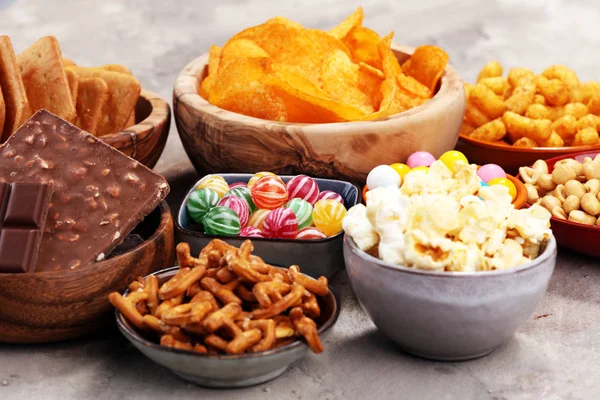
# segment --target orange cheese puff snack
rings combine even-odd
[[[565,140],[570,140],[574,137],[578,130],[576,124],[577,126],[577,121],[575,117],[571,115],[565,115],[552,123],[552,130],[558,134],[562,138]]]
[[[503,117],[503,121],[506,127],[507,131],[520,136],[528,137],[538,142],[540,142],[549,138],[552,132],[551,121],[549,120],[535,120],[525,117],[513,112],[506,112]]]
[[[468,99],[470,95],[470,92],[473,86],[473,85],[470,84],[466,82],[462,85],[464,85],[465,93],[465,97]]]
[[[593,128],[585,128],[577,133],[573,142],[573,146],[592,145],[596,145],[600,144],[600,138],[597,131]]]
[[[530,70],[526,68],[512,68],[508,74],[508,81],[511,87],[515,88],[519,86],[523,86],[534,83],[534,73]]]
[[[549,112],[549,116],[548,119],[552,120],[550,121],[555,121],[565,115],[565,106],[546,106]]]
[[[514,87],[514,89],[510,97],[505,101],[505,105],[506,109],[520,115],[524,114],[528,107],[528,106],[532,104],[534,100],[536,92],[536,85],[531,81],[519,86]],[[523,81],[524,79],[520,80]]]
[[[584,104],[579,102],[574,102],[576,103],[572,103],[565,105],[564,112],[565,114],[572,115],[577,119],[581,118],[589,113],[588,107]]]
[[[468,136],[477,128],[473,126],[465,121],[464,120],[461,126],[459,134]]]
[[[583,98],[583,92],[581,89],[580,82],[575,72],[567,67],[563,65],[553,65],[544,70],[542,75],[549,79],[558,79],[564,82],[568,89],[569,93],[570,102],[581,102]]]
[[[482,79],[477,82],[486,86],[492,90],[497,96],[504,98],[507,92],[510,88],[510,86],[507,79],[501,76],[491,77]]]
[[[467,123],[475,127],[478,127],[484,125],[491,120],[480,110],[473,104],[469,101],[467,101],[465,112],[464,119]]]
[[[506,129],[504,124],[500,118],[498,118],[483,125],[473,131],[469,136],[474,139],[485,141],[490,141],[494,142],[503,139],[506,134]]]
[[[501,64],[496,59],[486,64],[481,70],[478,76],[477,81],[478,83],[484,79],[488,78],[497,77],[501,77],[503,73],[503,69]]]
[[[589,103],[589,102],[592,98],[596,96],[600,96],[600,82],[596,81],[589,81],[584,83],[583,83],[581,87],[582,89],[582,102],[585,103]]]
[[[577,131],[579,131],[589,127],[593,128],[597,131],[600,130],[600,117],[597,116],[593,114],[589,114],[583,117],[582,117],[578,120],[577,121],[576,125]]]
[[[564,146],[565,143],[561,136],[556,133],[557,132],[552,132],[552,133],[548,139],[540,142],[541,147],[560,147]]]
[[[595,115],[600,115],[600,94],[597,94],[592,97],[587,104],[589,112]]]
[[[550,112],[547,107],[541,104],[537,103],[532,103],[527,109],[526,114],[525,112],[525,117],[533,119],[549,119]]]
[[[522,137],[513,143],[514,148],[515,147],[520,147],[529,148],[538,147],[538,145],[535,141],[531,139],[526,137]]]
[[[566,104],[569,100],[569,92],[567,87],[565,83],[558,79],[549,79],[542,75],[535,76],[535,82],[539,93],[543,95],[549,104],[556,106],[560,106]]]
[[[471,89],[469,99],[472,104],[485,114],[488,118],[493,119],[501,117],[505,110],[504,102],[489,88],[485,84],[478,83]]]
[[[534,97],[534,99],[533,103],[536,104],[547,105],[547,101],[546,101],[545,97],[540,94],[536,94]]]

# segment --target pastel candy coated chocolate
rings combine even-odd
[[[499,166],[495,164],[485,164],[478,169],[477,174],[484,182],[489,183],[492,179],[501,178],[506,178],[506,174],[504,170]]]
[[[319,228],[313,227],[307,227],[298,231],[294,239],[303,240],[318,239],[322,239],[327,237]]]
[[[449,169],[453,172],[455,172],[455,164],[458,162],[468,166],[468,161],[466,157],[462,152],[455,150],[451,150],[444,153],[440,156],[439,160],[443,162],[446,166]]]
[[[211,209],[205,216],[203,220],[204,234],[228,236],[235,236],[239,234],[240,230],[240,221],[238,216],[231,208],[218,206]]]
[[[249,218],[249,210],[248,206],[245,201],[237,197],[233,196],[229,196],[224,198],[219,201],[218,206],[226,207],[232,209],[238,215],[241,227],[246,226]]]
[[[252,198],[250,190],[246,187],[241,187],[239,186],[234,188],[230,189],[230,191],[225,194],[225,197],[234,196],[246,202],[250,213],[252,213],[257,210],[257,208]]]
[[[275,209],[280,207],[285,204],[288,199],[288,192],[282,180],[276,176],[264,176],[256,181],[256,182],[251,188],[252,199],[258,208],[265,209]]]
[[[265,236],[261,230],[250,226],[244,226],[240,231],[239,236],[247,237],[260,238],[265,238]]]
[[[313,223],[318,228],[328,237],[335,235],[342,230],[342,221],[347,211],[345,207],[340,203],[334,200],[320,200],[315,205],[313,211]]]
[[[498,178],[491,179],[488,183],[489,186],[497,185],[501,185],[507,187],[510,195],[511,195],[513,201],[516,199],[517,195],[517,191],[516,187],[509,179],[505,178],[498,177]]]
[[[319,193],[319,189],[318,185],[314,179],[308,176],[304,175],[299,175],[292,178],[288,181],[286,186],[288,193],[289,199],[298,198],[302,199],[306,201],[312,205],[318,200]]]
[[[334,200],[338,201],[342,204],[344,204],[344,200],[342,196],[340,194],[330,190],[325,190],[320,192],[317,200]]]
[[[208,211],[217,205],[220,199],[218,194],[211,189],[207,188],[201,188],[191,193],[187,203],[187,209],[192,220],[198,223],[202,223],[202,220]]]
[[[410,168],[414,168],[420,166],[424,166],[428,167],[435,161],[435,157],[431,154],[427,152],[423,151],[419,151],[414,153],[410,155],[406,163]]]
[[[371,190],[382,187],[393,187],[398,188],[401,184],[401,178],[393,168],[388,165],[379,165],[370,171],[367,177],[366,183],[370,191]]]
[[[207,188],[211,189],[218,194],[221,199],[230,188],[225,179],[220,176],[216,175],[208,175],[200,181],[196,189]]]
[[[247,184],[247,186],[250,190],[254,184],[261,178],[265,176],[276,176],[274,173],[266,171],[261,171],[263,172],[258,172],[251,177]]]
[[[274,238],[293,239],[296,235],[298,228],[298,221],[293,211],[287,208],[277,208],[279,209],[272,210],[265,219],[263,226],[263,232],[267,237]]]
[[[248,222],[248,226],[254,227],[262,230],[265,218],[268,216],[271,211],[272,210],[264,209],[260,209],[251,214]]]
[[[299,198],[295,198],[286,203],[286,207],[292,210],[296,216],[298,221],[298,228],[301,229],[312,225],[312,214],[313,208],[311,204],[307,201]]]

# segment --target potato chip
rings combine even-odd
[[[82,79],[79,85],[77,100],[77,117],[75,123],[76,126],[96,136],[102,119],[102,112],[104,107],[108,100],[108,86],[105,81],[100,78],[94,77],[90,78]]]
[[[218,46],[212,46],[210,47],[209,52],[209,56],[208,69],[209,75],[215,75],[218,71],[219,66],[220,62],[222,48]]]
[[[326,32],[333,37],[340,40],[344,38],[354,27],[361,25],[364,17],[364,15],[362,7],[359,7],[356,11],[347,17],[347,18],[334,28]]]
[[[431,91],[424,85],[419,82],[415,79],[402,73],[401,73],[396,76],[396,78],[401,89],[405,91],[409,95],[418,97],[424,99],[428,99],[432,97]]]
[[[5,114],[4,127],[0,130],[2,142],[6,140],[31,114],[30,108],[26,93],[20,73],[15,54],[12,45],[8,36],[0,36],[0,86],[3,93],[5,108]]]
[[[304,27],[300,24],[290,20],[284,17],[278,16],[275,17],[271,19],[275,22],[277,22],[287,26],[297,29],[303,29]]]
[[[449,57],[441,48],[431,45],[424,45],[416,48],[410,59],[410,62],[404,70],[404,74],[411,76],[434,92],[437,84],[443,74],[448,63]]]
[[[380,70],[382,69],[381,62],[381,58],[379,54],[379,43],[381,39],[379,35],[374,31],[368,28],[361,26],[356,26],[344,37],[342,41],[347,46],[351,53],[353,61],[357,63],[363,62],[371,66]]]
[[[71,93],[71,97],[75,106],[77,103],[77,99],[78,89],[79,79],[77,75],[73,71],[69,70],[65,70],[69,87]]]
[[[223,47],[221,54],[220,63],[225,63],[233,59],[240,58],[256,58],[269,57],[269,54],[253,41],[249,39],[242,38],[230,41]]]
[[[213,76],[207,76],[202,82],[199,89],[199,95],[203,97],[204,99],[209,100],[209,96],[211,88],[212,88],[212,84],[215,78],[214,74]]]
[[[359,62],[358,88],[370,98],[372,107],[375,110],[379,109],[382,99],[382,94],[380,88],[385,77],[383,72],[363,62]]]
[[[402,69],[396,57],[391,49],[391,45],[394,33],[394,31],[381,39],[378,48],[379,52],[382,62],[382,70],[386,77],[386,79],[391,77],[395,78],[398,74],[402,73]]]

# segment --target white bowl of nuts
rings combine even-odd
[[[600,240],[600,151],[594,151],[567,155],[546,160],[538,160],[530,167],[520,167],[519,174],[527,189],[528,194],[527,205],[538,203],[548,209],[552,214],[551,227],[558,244],[578,252],[600,258],[600,247],[596,245]]]

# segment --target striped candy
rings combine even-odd
[[[217,206],[211,209],[205,216],[203,220],[204,234],[230,236],[235,236],[239,234],[240,230],[240,221],[238,216],[231,208]]]
[[[200,181],[196,188],[196,189],[207,188],[211,189],[217,193],[221,199],[225,194],[225,193],[229,191],[229,186],[225,180],[225,179],[220,176],[216,175],[208,175]]]
[[[219,201],[219,195],[211,189],[203,188],[192,192],[187,202],[187,209],[192,220],[198,223],[202,223],[202,220],[206,214],[211,209],[217,205]]]
[[[247,186],[250,190],[256,182],[261,178],[265,176],[276,176],[274,173],[265,171],[261,171],[263,172],[259,172],[253,175],[248,182]]]
[[[282,206],[288,200],[288,194],[285,185],[279,177],[275,176],[264,176],[256,181],[251,188],[251,192],[252,198],[257,207],[263,209],[275,209]]]
[[[298,225],[299,229],[301,229],[312,225],[312,214],[313,208],[310,203],[302,199],[298,198],[294,198],[287,203],[285,207],[292,210],[296,216],[298,221]]]
[[[240,226],[243,227],[247,224],[250,212],[247,203],[243,200],[237,197],[233,196],[229,196],[224,198],[219,201],[218,206],[226,207],[232,209],[238,215],[240,222]]]
[[[315,227],[308,227],[298,231],[295,237],[295,239],[304,240],[317,239],[321,239],[326,238],[326,235],[319,229]]]
[[[246,202],[250,213],[253,213],[257,208],[253,201],[252,196],[250,190],[246,187],[235,187],[225,194],[225,197],[234,196]]]
[[[247,225],[262,230],[264,222],[264,221],[269,214],[270,214],[271,210],[264,209],[260,209],[251,214]]]
[[[344,206],[339,202],[335,200],[320,200],[315,203],[312,216],[314,225],[322,231],[327,237],[335,235],[342,230],[342,221],[347,212]]]
[[[229,185],[230,190],[238,187],[242,187],[246,188],[247,187],[247,183],[243,182],[236,182]]]
[[[265,236],[261,230],[250,226],[246,226],[240,230],[239,236],[248,237],[261,238],[265,238]]]
[[[344,204],[344,201],[341,195],[333,191],[329,190],[325,190],[321,192],[320,192],[317,200],[334,200],[338,201],[342,204]]]
[[[293,239],[296,235],[298,228],[298,221],[293,211],[287,208],[279,208],[270,212],[266,218],[263,225],[263,231],[266,236],[272,238],[276,238]]]
[[[319,189],[318,185],[314,179],[305,175],[299,175],[294,177],[289,180],[286,186],[290,199],[295,198],[300,198],[306,201],[312,205],[317,201],[319,194]]]

